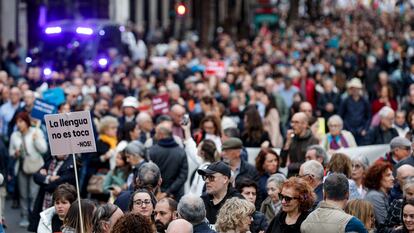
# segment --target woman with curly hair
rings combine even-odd
[[[368,191],[364,199],[368,201],[373,205],[374,209],[375,216],[377,229],[385,222],[387,215],[387,211],[389,207],[389,197],[388,193],[392,188],[394,184],[394,178],[392,172],[392,166],[390,163],[378,161],[370,167],[369,167],[366,175],[364,180],[364,184]]]
[[[216,230],[220,233],[230,233],[232,232],[245,233],[250,231],[250,225],[252,221],[252,216],[255,211],[255,208],[253,204],[246,200],[235,197],[227,200],[219,211],[217,218],[216,225],[215,223]]]
[[[279,194],[279,198],[282,203],[282,209],[274,218],[269,225],[269,227],[266,232],[269,233],[281,233],[300,232],[300,227],[302,223],[306,218],[308,216],[309,212],[313,205],[316,197],[311,186],[304,179],[296,177],[292,177],[283,183],[281,192]]]
[[[127,214],[126,214],[120,218],[118,220],[113,227],[111,231],[111,233],[137,233],[135,232],[144,233],[155,233],[156,231],[153,224],[151,222],[148,218],[139,214],[129,213]]]
[[[258,111],[255,107],[256,106],[249,106],[248,108],[247,106],[247,111],[245,112],[244,123],[244,131],[242,134],[241,138],[243,142],[243,146],[248,147],[261,147],[263,143],[267,141],[268,142],[270,146],[272,146],[271,141],[267,132],[265,131],[262,120]]]

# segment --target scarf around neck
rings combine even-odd
[[[100,140],[101,140],[106,143],[110,146],[110,149],[115,149],[117,144],[117,142],[118,142],[116,137],[112,137],[104,134],[100,134],[99,136]]]

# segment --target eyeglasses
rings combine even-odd
[[[363,165],[357,164],[352,164],[352,168],[355,169],[360,169],[362,166]]]
[[[149,205],[151,204],[151,200],[147,200],[149,199],[142,201],[144,200],[137,200],[133,201],[134,204],[140,206],[144,205],[142,204]]]
[[[298,197],[294,197],[286,196],[280,193],[278,194],[279,200],[283,200],[283,199],[287,202],[289,202],[293,200],[297,200],[299,199]]]
[[[205,181],[209,180],[207,181],[211,182],[214,182],[217,177],[216,177],[212,175],[202,175],[202,179]]]

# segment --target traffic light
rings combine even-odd
[[[178,3],[176,7],[176,12],[178,16],[183,16],[187,13],[187,9],[185,5],[186,4],[180,3]]]

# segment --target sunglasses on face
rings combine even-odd
[[[278,194],[279,200],[283,200],[283,199],[287,202],[289,202],[293,200],[297,200],[299,199],[298,197],[294,197],[286,196],[280,193]]]
[[[216,177],[212,175],[203,175],[202,178],[204,181],[214,182],[216,178]]]

